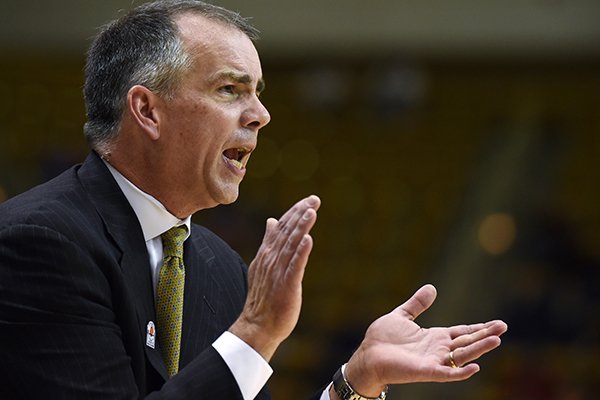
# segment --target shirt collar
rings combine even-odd
[[[187,234],[186,239],[189,238],[191,225],[191,215],[182,220],[172,214],[156,199],[152,196],[144,192],[127,179],[110,164],[103,160],[112,175],[133,209],[140,223],[143,233],[145,241],[154,239],[175,226],[184,225],[187,227]]]

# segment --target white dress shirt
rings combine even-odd
[[[161,234],[175,226],[186,225],[188,229],[187,239],[191,232],[191,216],[181,220],[170,213],[158,200],[136,187],[113,167],[105,161],[106,165],[133,209],[141,225],[149,256],[154,292],[156,288],[160,269],[163,263],[163,252]],[[253,400],[272,374],[273,370],[264,358],[251,347],[232,333],[225,331],[212,345],[221,356],[231,371],[242,393],[244,400]]]

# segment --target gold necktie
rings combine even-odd
[[[159,342],[162,354],[169,376],[172,376],[178,372],[179,366],[183,311],[183,304],[185,273],[183,261],[183,243],[187,233],[187,229],[184,225],[172,228],[161,235],[163,246],[163,267],[161,268],[156,292],[157,298],[156,302],[157,314],[157,338]]]

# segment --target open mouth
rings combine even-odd
[[[244,148],[232,148],[224,151],[223,155],[228,163],[232,165],[241,170],[245,168],[250,155],[251,150]]]

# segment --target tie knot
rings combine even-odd
[[[163,246],[163,257],[176,257],[183,258],[183,244],[187,234],[187,228],[185,225],[173,227],[169,230],[161,235]]]

